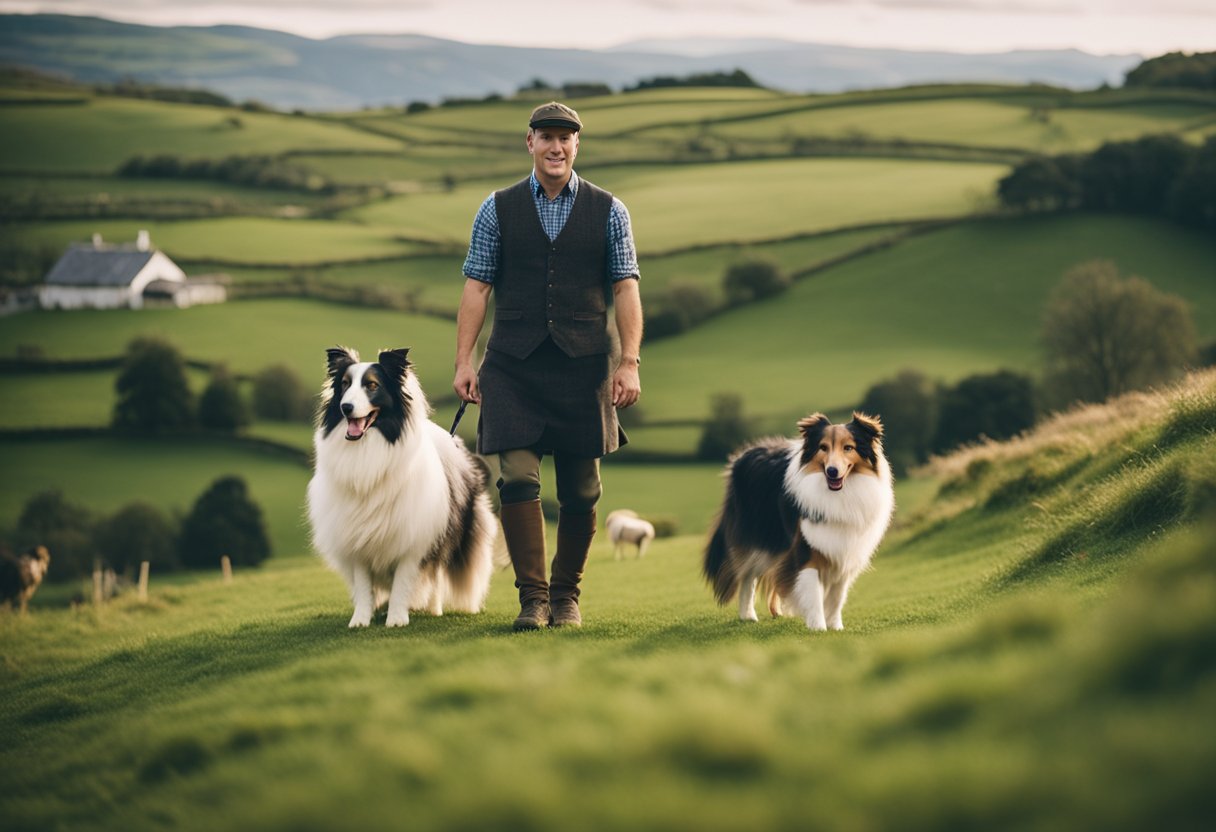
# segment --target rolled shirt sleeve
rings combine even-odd
[[[640,278],[636,248],[632,233],[630,216],[626,207],[618,198],[614,197],[608,220],[608,264],[609,276],[613,282],[632,277]]]

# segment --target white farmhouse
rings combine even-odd
[[[96,233],[91,244],[73,244],[48,273],[44,284],[39,290],[39,303],[43,309],[118,308],[138,309],[147,306],[172,306],[183,308],[197,304],[222,303],[227,299],[227,290],[223,276],[190,278],[163,253],[151,247],[148,231],[140,231],[136,244],[106,244]]]

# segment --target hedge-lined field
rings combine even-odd
[[[37,171],[111,173],[135,155],[169,154],[186,158],[219,158],[230,155],[271,154],[292,150],[341,149],[398,150],[399,142],[325,120],[272,113],[255,113],[241,110],[98,96],[90,98],[87,106],[5,105],[5,129],[0,132],[0,172]]]
[[[909,238],[898,245],[825,271],[798,283],[785,294],[714,319],[676,338],[652,344],[646,350],[644,405],[653,418],[705,418],[713,392],[739,392],[753,416],[844,409],[856,404],[868,386],[909,366],[945,380],[1004,367],[1035,372],[1041,363],[1038,338],[1043,304],[1052,288],[1073,265],[1095,258],[1114,260],[1123,274],[1138,274],[1163,290],[1177,293],[1191,302],[1200,339],[1216,337],[1216,281],[1211,280],[1216,244],[1199,232],[1186,230],[1159,220],[1084,215],[965,224]]]

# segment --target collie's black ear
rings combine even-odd
[[[358,352],[340,345],[327,349],[327,359],[328,375],[331,377],[338,375],[348,367],[359,362]]]
[[[800,420],[797,424],[800,434],[806,439],[814,438],[816,442],[822,434],[825,428],[831,425],[830,421],[823,413],[815,413]]]
[[[378,362],[384,368],[398,381],[403,381],[408,370],[412,365],[407,356],[410,348],[401,348],[399,349],[384,350],[379,353]]]
[[[855,410],[852,415],[852,422],[856,425],[863,431],[875,439],[879,439],[883,437],[884,431],[880,418],[876,416],[871,416]]]

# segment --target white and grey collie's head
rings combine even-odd
[[[867,476],[888,479],[890,474],[882,449],[883,428],[879,418],[854,411],[851,422],[835,425],[823,414],[815,413],[799,421],[798,426],[802,439],[800,468],[806,475],[822,474],[830,491],[841,491],[850,476]]]
[[[380,351],[377,362],[361,362],[356,351],[343,347],[335,347],[327,350],[328,374],[322,393],[318,427],[323,438],[329,438],[335,429],[341,429],[347,441],[356,442],[364,439],[372,430],[376,431],[391,445],[401,440],[415,423],[427,418],[429,407],[407,357],[408,348]]]

